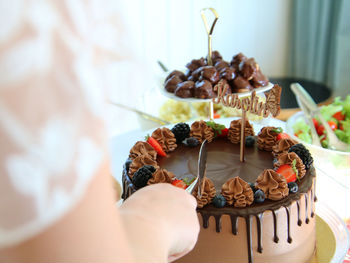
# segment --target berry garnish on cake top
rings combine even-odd
[[[196,176],[196,170],[197,164],[195,158],[192,162],[195,166],[187,162],[193,157],[198,157],[200,145],[205,139],[218,146],[214,146],[214,152],[209,152],[209,159],[212,153],[217,155],[219,163],[210,163],[208,168],[211,174],[220,174],[219,170],[235,169],[235,163],[229,160],[239,153],[238,144],[240,140],[241,119],[230,122],[230,129],[213,121],[196,121],[189,125],[185,123],[179,123],[170,129],[164,127],[156,129],[151,136],[146,137],[147,142],[137,141],[130,151],[129,158],[125,164],[126,175],[134,186],[136,190],[150,184],[161,183],[169,183],[177,187],[185,189],[192,183]],[[255,174],[247,176],[249,174],[234,173],[231,178],[229,173],[227,178],[218,185],[218,178],[206,176],[202,186],[202,197],[197,195],[198,185],[193,189],[193,194],[197,200],[198,209],[210,204],[217,208],[228,207],[241,208],[259,205],[268,200],[273,202],[281,200],[290,195],[294,195],[298,193],[303,182],[312,164],[313,160],[310,154],[304,146],[285,136],[282,129],[278,127],[263,127],[256,137],[252,126],[247,120],[245,130],[245,139],[246,151],[250,152],[251,156],[256,156],[254,162],[259,162],[259,156],[266,156],[267,160],[271,157],[271,163]],[[171,167],[161,167],[164,162],[173,158],[181,158],[185,161],[173,171]],[[253,163],[239,164],[241,166],[248,165],[248,169]],[[180,150],[179,156],[175,153]],[[191,152],[190,156],[185,154]],[[180,174],[175,173],[182,170]]]
[[[203,99],[213,98],[217,96],[214,87],[219,81],[225,81],[230,87],[227,91],[227,93],[237,93],[246,92],[261,87],[267,86],[269,82],[267,77],[263,75],[259,66],[253,58],[248,58],[241,53],[238,54],[233,57],[230,63],[224,60],[218,51],[213,51],[212,56],[213,66],[208,65],[207,58],[194,59],[186,65],[187,70],[186,74],[178,70],[173,71],[165,78],[164,87],[166,91],[173,93],[177,96],[183,98],[188,98],[193,97]],[[218,56],[213,56],[215,54]]]

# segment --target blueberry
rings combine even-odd
[[[128,158],[125,163],[124,166],[127,172],[129,171],[130,163],[131,165],[132,161],[130,158]]]
[[[193,137],[188,137],[190,138],[186,138],[183,142],[186,146],[191,147],[195,147],[199,145],[200,144],[198,140],[197,139]]]
[[[249,183],[250,186],[254,194],[256,191],[255,184],[253,183]]]
[[[249,147],[253,147],[255,143],[256,140],[254,136],[247,136],[245,139],[245,146]]]
[[[265,200],[265,193],[260,189],[258,189],[254,194],[254,201],[257,203],[263,203]]]
[[[293,182],[289,182],[291,183],[288,183],[289,193],[292,193],[293,194],[298,192],[298,187],[297,183]]]
[[[220,208],[224,207],[226,204],[226,199],[221,195],[216,195],[213,199],[213,201],[212,202],[215,207]]]

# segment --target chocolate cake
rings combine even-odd
[[[146,158],[152,159],[155,155],[149,144],[158,149],[152,140],[145,142],[137,142],[131,150],[123,172],[123,198],[125,199],[140,187],[139,176],[146,173],[149,178],[147,184],[160,182],[171,183],[178,186],[180,181],[184,182],[185,188],[197,174],[199,148],[201,142],[205,139],[209,142],[207,146],[207,165],[206,176],[202,186],[202,196],[198,196],[198,184],[192,193],[197,199],[197,208],[201,229],[197,243],[193,251],[176,262],[180,263],[195,262],[207,263],[212,262],[228,263],[293,262],[310,262],[316,250],[315,217],[314,211],[315,193],[315,170],[312,164],[312,157],[304,146],[284,136],[280,136],[281,129],[274,127],[263,127],[256,136],[251,124],[247,121],[245,132],[246,136],[245,162],[240,162],[240,120],[234,120],[228,129],[222,125],[211,122],[197,121],[192,124],[190,130],[187,124],[178,124],[171,130],[164,127],[164,138],[157,137],[167,152],[167,156],[160,156],[159,152],[152,165]],[[140,162],[140,156],[145,156],[145,163]],[[175,148],[175,139],[181,138],[182,144],[178,140]],[[284,172],[291,167],[290,172]],[[167,145],[172,144],[171,150]],[[135,173],[135,167],[139,168]]]
[[[186,74],[178,70],[173,71],[165,78],[164,87],[167,92],[173,93],[177,96],[183,98],[189,98],[193,97],[201,99],[216,98],[216,94],[214,91],[214,86],[222,79],[226,80],[230,88],[229,92],[236,93],[248,92],[256,88],[267,86],[269,83],[268,78],[262,74],[259,66],[253,58],[247,58],[241,53],[235,55],[230,63],[224,60],[218,51],[212,51],[212,57],[213,65],[208,65],[207,59],[203,58],[198,59],[194,59],[186,65],[187,69]],[[195,86],[195,92],[192,92],[187,81],[193,82]],[[191,82],[191,87],[193,87]]]

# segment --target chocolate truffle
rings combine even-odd
[[[204,79],[208,80],[213,84],[217,83],[219,81],[220,77],[218,72],[214,66],[205,66],[201,72],[201,78],[198,80],[202,80]]]
[[[223,69],[229,67],[229,63],[223,60],[219,60],[215,63],[215,67],[219,72]]]
[[[194,82],[192,81],[185,81],[178,84],[176,89],[174,93],[177,96],[182,98],[186,98],[193,97],[194,87]]]
[[[248,59],[247,58],[247,57],[242,54],[243,53],[238,53],[238,54],[234,56],[231,62],[231,66],[232,64],[233,68],[238,69],[240,64]]]
[[[217,51],[213,51],[211,56],[212,58],[213,64],[214,64],[218,61],[222,60],[222,58],[221,54]]]
[[[243,92],[247,92],[253,89],[254,88],[250,85],[249,81],[242,77],[243,76],[238,75],[233,81],[232,84],[233,82],[232,89],[233,87],[233,92],[241,93]]]
[[[211,98],[215,97],[215,94],[213,90],[211,82],[207,80],[203,80],[201,81],[197,81],[195,85],[194,94],[195,97],[197,98],[204,99]]]
[[[188,79],[193,81],[194,81],[194,82],[198,80],[200,76],[202,71],[203,71],[203,67],[200,67],[198,68],[194,71],[193,71],[191,75],[191,79]]]
[[[206,61],[202,56],[202,58],[195,60],[197,59],[194,59],[189,63],[185,66],[192,72],[194,71],[198,68],[206,65]]]
[[[249,58],[249,59],[240,64],[239,67],[240,72],[243,77],[248,80],[251,80],[253,77],[257,72],[259,68],[258,64],[255,62],[254,58]]]
[[[175,70],[173,71],[169,74],[165,80],[166,81],[171,78],[171,77],[175,75],[179,77],[181,80],[185,81],[186,79],[186,77],[184,73],[178,70]]]
[[[168,92],[172,92],[173,93],[177,87],[177,83],[178,84],[182,82],[184,81],[177,75],[174,75],[168,79],[165,83],[165,88]]]
[[[236,75],[235,70],[235,69],[231,67],[229,67],[222,69],[220,72],[220,78],[227,79],[225,80],[230,81],[234,79]]]
[[[256,88],[263,86],[263,87],[267,85],[269,82],[268,78],[264,75],[262,73],[259,69],[253,77],[251,81],[250,81],[252,85]]]

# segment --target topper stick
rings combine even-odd
[[[213,101],[210,101],[209,104],[209,117],[211,121],[214,119],[214,106]]]
[[[246,111],[242,104],[242,111],[241,128],[241,132],[240,149],[240,162],[244,162],[245,143],[245,133],[246,115]]]
[[[213,65],[212,60],[212,34],[216,23],[219,17],[218,14],[214,8],[204,8],[200,11],[201,13],[202,19],[204,23],[205,27],[208,37],[208,58],[207,56],[208,65],[211,66]],[[209,29],[206,17],[204,13],[205,10],[210,10],[214,14],[215,18],[212,24],[210,29]]]
[[[204,8],[200,11],[201,13],[202,19],[204,23],[205,27],[208,37],[208,52],[207,61],[209,66],[211,66],[213,65],[212,56],[212,34],[216,23],[219,17],[218,14],[214,8]],[[210,10],[214,14],[215,18],[211,26],[211,28],[209,28],[206,17],[204,13],[205,10]],[[213,103],[211,100],[209,103],[209,116],[210,120],[213,120],[214,114],[214,110]]]

